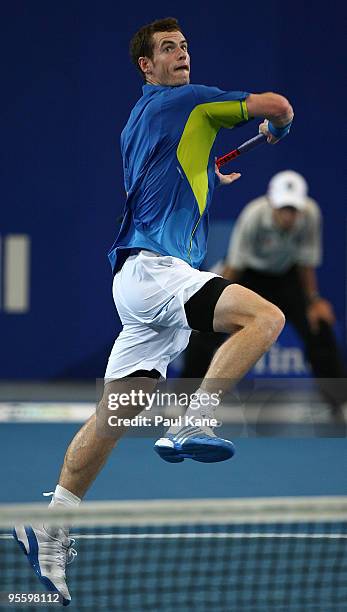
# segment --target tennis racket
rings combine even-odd
[[[223,166],[230,161],[234,159],[244,153],[250,151],[255,148],[259,145],[266,142],[267,136],[263,134],[258,134],[258,135],[249,140],[246,141],[233,150],[226,154],[222,156],[217,158],[216,163],[217,167],[219,168]]]

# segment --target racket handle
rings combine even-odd
[[[261,144],[266,142],[267,138],[264,134],[258,134],[258,135],[240,145],[238,148],[240,154],[245,153],[251,150]]]
[[[247,141],[238,146],[237,148],[223,156],[217,158],[216,163],[218,168],[219,168],[238,156],[251,150],[261,144],[266,142],[267,138],[264,134],[258,134],[258,135]]]

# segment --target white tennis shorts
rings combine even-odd
[[[196,270],[184,261],[172,256],[164,256],[144,250],[129,256],[120,271],[115,275],[113,285],[113,297],[123,328],[115,341],[109,359],[104,379],[122,378],[137,370],[150,370],[155,369],[165,378],[168,364],[185,349],[189,341],[191,330],[187,321],[184,305],[206,282],[217,276],[215,273]]]

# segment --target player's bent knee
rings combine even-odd
[[[285,317],[282,311],[276,306],[270,302],[266,302],[266,305],[262,311],[258,316],[259,321],[262,329],[269,335],[269,341],[274,342],[282,331],[285,324]]]
[[[217,303],[215,310],[214,323],[214,331],[219,332],[233,333],[237,327],[241,328],[257,321],[259,325],[259,329],[274,340],[279,334],[283,328],[285,321],[284,315],[280,309],[251,290],[237,284],[233,284],[225,288]]]

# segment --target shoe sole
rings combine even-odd
[[[159,456],[164,460],[171,463],[182,463],[186,458],[205,463],[212,463],[224,461],[232,458],[235,453],[235,447],[231,442],[223,445],[219,443],[218,445],[214,443],[202,442],[195,440],[188,440],[180,445],[176,443],[176,447],[154,446],[154,449]]]
[[[12,534],[15,540],[27,558],[27,560],[42,584],[43,584],[48,591],[58,593],[59,596],[64,607],[70,605],[70,600],[65,599],[54,585],[51,580],[46,577],[42,576],[38,559],[38,546],[37,539],[33,530],[31,527],[24,527],[28,539],[29,549],[28,553],[23,542],[19,539],[15,528],[13,529]]]

